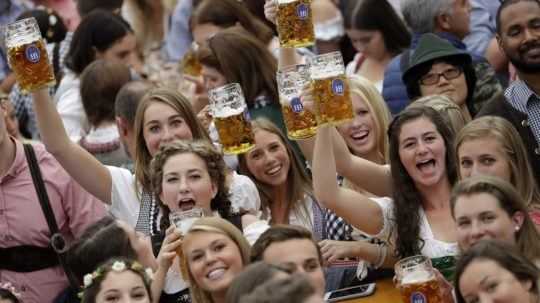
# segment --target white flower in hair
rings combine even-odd
[[[116,272],[121,272],[125,270],[126,268],[126,264],[124,262],[120,261],[115,261],[112,266],[111,269]]]
[[[145,271],[146,274],[149,279],[153,280],[154,278],[154,274],[152,269],[150,268],[146,268]]]
[[[91,274],[86,274],[83,279],[84,285],[84,287],[88,287],[92,284],[93,280],[93,275]]]

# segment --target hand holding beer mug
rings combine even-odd
[[[238,154],[246,152],[254,147],[254,137],[247,107],[240,85],[236,83],[232,83],[209,91],[210,103],[211,110],[224,153],[229,154]]]
[[[345,70],[342,57],[340,52],[333,52],[316,56],[310,59],[311,76],[317,121],[319,125],[330,123],[336,125],[353,119],[354,115],[350,94],[348,81],[345,75]]]
[[[200,208],[194,208],[184,211],[178,211],[170,213],[169,218],[171,225],[175,226],[180,233],[182,238],[186,235],[189,230],[194,223],[196,221],[204,216],[204,211]],[[184,265],[185,263],[183,250],[181,245],[175,250],[179,258],[179,263],[180,271],[184,279],[187,279],[188,275],[187,269]]]
[[[39,28],[36,19],[31,17],[8,24],[5,31],[5,42],[7,50],[7,59],[9,64],[15,75],[17,81],[21,88],[22,92],[26,93],[49,86],[54,86],[56,82],[55,79],[53,69],[49,61],[44,41],[41,36]]]
[[[395,266],[395,271],[397,280],[397,284],[402,296],[403,303],[440,303],[447,302],[443,299],[437,275],[435,270],[432,266],[429,258],[424,256],[418,255],[419,256],[408,257],[397,262]]]
[[[304,47],[314,44],[315,38],[312,12],[311,7],[311,0],[276,0],[278,5],[277,16],[276,21],[277,25],[277,29],[281,47]]]
[[[314,114],[309,110],[304,107],[300,99],[304,87],[309,84],[310,79],[308,66],[304,65],[293,65],[285,68],[277,72],[277,81],[282,111],[287,130],[288,137],[293,140],[309,138],[316,134],[317,122]]]

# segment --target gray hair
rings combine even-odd
[[[420,34],[434,32],[436,24],[436,18],[443,13],[447,13],[449,14],[453,13],[453,5],[455,0],[401,0],[401,9],[404,20],[410,28],[413,33]]]

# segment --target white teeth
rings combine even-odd
[[[361,139],[367,136],[369,132],[367,131],[358,131],[360,132],[356,132],[351,135],[352,138],[356,140]]]
[[[207,274],[207,278],[208,278],[211,280],[216,280],[222,277],[225,272],[225,269],[223,268],[219,268],[211,271]]]
[[[266,171],[267,174],[272,175],[276,173],[281,169],[281,165],[277,166],[276,166]]]

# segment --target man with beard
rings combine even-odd
[[[516,68],[519,79],[511,84],[506,90],[504,95],[483,107],[478,116],[493,115],[502,117],[510,121],[518,131],[527,148],[532,167],[537,183],[540,184],[540,0],[506,0],[501,5],[497,14],[497,39],[499,46],[504,52],[510,61]]]

